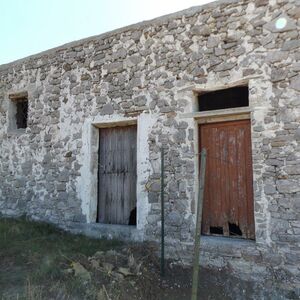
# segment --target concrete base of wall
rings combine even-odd
[[[199,263],[201,267],[218,270],[234,276],[240,280],[252,282],[254,286],[262,286],[262,292],[266,294],[276,291],[277,298],[270,297],[265,299],[300,299],[300,282],[298,276],[292,274],[286,269],[282,263],[283,259],[279,253],[256,242],[257,241],[211,236],[201,236],[200,259]],[[168,258],[177,260],[186,265],[191,265],[194,251],[194,243],[182,243],[174,245],[174,243],[168,243],[166,246],[166,251]]]
[[[104,224],[94,223],[90,224],[84,223],[70,223],[72,222],[61,225],[57,225],[62,229],[70,232],[74,234],[82,234],[92,238],[96,238],[113,239],[124,241],[130,241],[139,242],[143,241],[143,232],[139,230],[134,226],[120,225]]]

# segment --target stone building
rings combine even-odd
[[[183,259],[191,258],[195,222],[195,200],[198,196],[199,156],[200,148],[204,147],[208,150],[205,197],[203,216],[202,263],[209,266],[231,269],[249,278],[276,278],[286,287],[299,288],[300,254],[300,2],[295,0],[225,0],[194,8],[68,44],[4,65],[0,66],[0,209],[2,215],[16,216],[25,214],[35,219],[51,222],[70,230],[96,236],[120,237],[135,240],[160,240],[160,197],[161,147],[165,148],[165,232],[169,255]]]

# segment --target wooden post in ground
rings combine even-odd
[[[191,300],[197,300],[198,280],[199,271],[200,243],[201,232],[202,212],[203,205],[204,189],[205,182],[206,160],[206,149],[203,148],[201,152],[201,162],[200,169],[199,184],[198,203],[197,205],[196,224],[195,240],[194,249],[193,270],[192,293]]]

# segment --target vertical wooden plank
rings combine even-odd
[[[123,128],[119,128],[118,130],[114,130],[115,134],[114,144],[115,154],[114,162],[115,164],[115,184],[117,188],[113,190],[115,191],[114,198],[115,202],[114,203],[115,209],[114,207],[115,213],[115,223],[118,224],[123,224],[124,220],[123,219],[123,196],[124,190],[123,192],[122,177],[122,158],[123,154],[120,150],[122,145],[126,139],[126,138],[127,137],[122,134],[123,130]]]
[[[118,142],[117,144],[118,133],[114,128],[110,128],[111,136],[112,136],[111,141],[111,149],[110,147],[111,155],[111,186],[109,187],[111,191],[111,208],[110,206],[111,222],[113,224],[118,224],[118,202],[119,194],[121,191],[119,190],[118,173],[118,156],[117,158],[118,152],[117,153]]]
[[[128,180],[128,172],[129,170],[127,165],[131,163],[129,155],[130,155],[129,142],[130,144],[129,137],[129,132],[130,130],[127,126],[123,131],[122,136],[123,134],[123,141],[121,150],[122,150],[121,162],[122,168],[122,175],[120,179],[121,181],[122,187],[122,191],[123,195],[121,201],[122,220],[123,224],[127,224],[128,226],[129,213],[128,196],[129,198],[128,191],[128,190],[130,183]]]
[[[245,126],[241,123],[237,131],[237,143],[238,155],[237,164],[242,167],[239,168],[237,174],[237,180],[239,184],[238,196],[235,203],[238,208],[238,214],[236,217],[236,222],[239,226],[242,231],[243,235],[248,235],[246,234],[248,223],[244,217],[248,215],[247,209],[248,205],[247,204],[247,168],[245,168],[245,162],[247,159],[247,154],[245,151],[245,146],[246,142],[245,137]]]
[[[105,221],[104,217],[105,215],[105,203],[104,199],[106,198],[106,191],[102,188],[107,185],[106,184],[105,179],[106,179],[104,175],[106,171],[106,165],[105,160],[104,162],[106,156],[105,151],[106,146],[105,142],[106,142],[105,136],[105,132],[100,130],[99,131],[99,156],[98,160],[99,164],[99,168],[98,173],[99,171],[98,178],[99,182],[98,183],[99,185],[98,190],[99,196],[98,194],[99,199],[98,204],[98,222],[104,223]]]
[[[223,171],[222,165],[223,161],[222,160],[222,154],[221,150],[222,144],[221,136],[219,128],[217,126],[213,128],[214,136],[214,142],[215,146],[214,151],[212,155],[214,158],[214,163],[212,167],[215,169],[214,181],[212,186],[218,187],[217,188],[217,190],[212,192],[211,198],[215,198],[215,202],[218,207],[217,211],[216,209],[214,220],[218,219],[218,223],[216,225],[220,227],[223,227],[223,218],[219,218],[218,211],[221,211],[224,204],[222,199],[224,194],[222,190],[223,185],[222,184],[222,180],[224,180],[224,177],[222,175],[222,169]]]
[[[229,206],[227,225],[228,227],[228,222],[234,223],[234,220],[238,220],[238,218],[240,207],[239,203],[242,201],[234,201],[238,199],[242,200],[238,197],[238,192],[236,188],[239,176],[238,167],[239,162],[236,159],[236,153],[239,152],[238,146],[236,142],[237,142],[237,134],[240,130],[240,128],[231,126],[228,129],[228,161],[226,167],[228,171],[229,199],[228,208]],[[241,182],[238,184],[242,184]]]
[[[207,152],[208,154],[208,158],[207,162],[209,166],[209,170],[214,170],[214,158],[211,154],[215,152],[215,136],[212,128],[205,128],[206,140],[206,144],[209,144],[209,148]],[[208,197],[206,205],[207,205],[208,211],[212,212],[212,209],[211,209],[214,205],[213,191],[212,190],[208,190]],[[213,185],[213,182],[214,172],[207,172],[206,171],[209,184],[209,185]],[[210,226],[211,222],[214,218],[214,211],[213,213],[208,215],[208,229],[207,227],[208,233],[210,230]],[[211,137],[211,143],[207,140],[210,135]],[[200,150],[206,149],[206,147],[204,147]]]
[[[226,211],[227,201],[227,185],[226,162],[226,153],[227,149],[226,140],[226,134],[221,125],[218,129],[219,139],[219,154],[220,159],[215,163],[218,163],[220,167],[221,171],[221,180],[217,183],[216,187],[216,191],[219,191],[220,196],[219,200],[221,203],[220,207],[217,207],[221,210],[218,210],[215,214],[216,216],[212,224],[213,227],[216,222],[216,225],[222,227],[223,233],[226,234],[226,217],[224,213]],[[217,156],[217,152],[212,155]]]
[[[129,145],[128,146],[130,150],[129,153],[129,158],[128,162],[131,162],[128,166],[128,176],[129,186],[128,201],[125,203],[128,203],[128,210],[127,220],[129,217],[131,212],[136,206],[136,175],[137,168],[136,170],[137,163],[136,159],[137,143],[136,144],[137,138],[137,131],[135,126],[133,129],[132,129],[128,132],[129,136],[128,141],[129,141]]]
[[[119,140],[120,132],[123,129],[116,130],[116,128],[112,128],[111,130],[112,134],[112,149],[111,147],[112,155],[112,166],[113,164],[112,173],[112,178],[113,182],[111,187],[110,188],[112,191],[112,202],[111,211],[113,216],[112,221],[113,224],[117,224],[121,222],[118,218],[120,207],[121,196],[122,190],[120,187],[119,174],[119,168],[118,145],[123,142],[123,139]]]
[[[131,183],[133,179],[132,176],[132,164],[133,166],[132,151],[131,147],[132,139],[132,131],[128,128],[126,131],[126,137],[127,135],[126,142],[126,153],[127,153],[126,157],[126,161],[125,165],[126,169],[126,175],[124,179],[124,191],[126,198],[124,204],[124,219],[126,219],[128,224],[131,209],[131,205],[132,189]]]
[[[210,207],[209,209],[210,201],[210,192],[206,190],[206,196],[203,200],[203,210],[202,214],[208,217],[202,219],[202,223],[201,230],[202,234],[209,234],[209,226],[210,222],[209,219],[209,215]],[[207,166],[210,166],[210,162],[209,155],[211,151],[210,146],[211,148],[211,144],[205,139],[209,136],[207,133],[207,128],[203,126],[202,125],[199,129],[199,152],[200,154],[202,150],[204,146],[205,147],[207,152],[207,156],[206,163]],[[210,174],[211,173],[207,172],[208,167],[206,167],[206,173],[205,177],[209,182],[210,178]],[[201,162],[199,158],[199,171],[201,168]],[[211,169],[211,167],[208,168]]]
[[[248,227],[249,229],[247,233],[247,236],[252,239],[255,239],[255,232],[254,211],[254,204],[253,197],[254,199],[253,190],[253,185],[252,154],[251,132],[251,123],[249,119],[245,130],[245,151],[246,155],[245,166],[247,177],[246,193],[247,195],[247,206],[248,216],[247,214]]]

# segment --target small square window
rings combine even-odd
[[[15,114],[16,119],[16,123],[17,129],[22,128],[26,128],[27,126],[28,108],[28,102],[27,98],[22,98],[24,99],[19,99],[15,101],[16,109],[16,116]]]
[[[27,128],[28,118],[28,98],[27,93],[22,93],[18,94],[13,94],[9,96],[10,100],[9,111],[9,128],[12,129],[25,129]]]

